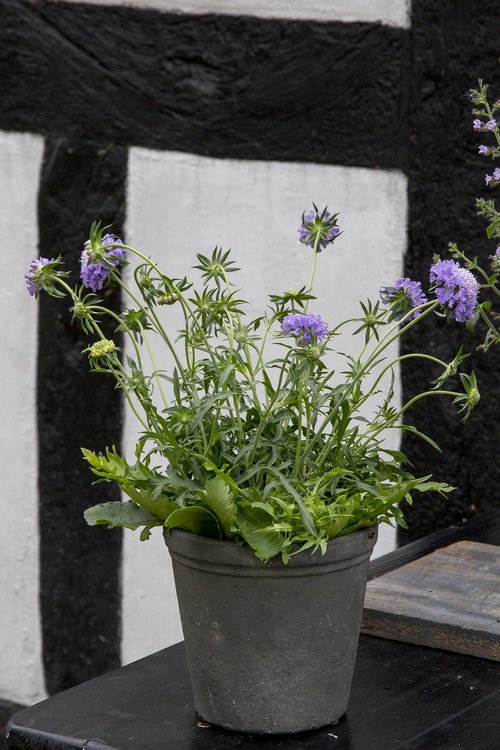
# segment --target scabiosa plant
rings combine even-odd
[[[412,280],[406,277],[399,277],[392,287],[386,287],[381,290],[381,298],[383,303],[392,306],[392,315],[394,319],[399,320],[410,310],[412,310],[411,317],[416,318],[419,314],[419,310],[413,308],[418,308],[426,302],[427,298],[423,292],[420,282]]]
[[[216,247],[210,257],[198,253],[196,269],[202,271],[199,289],[185,279],[170,278],[145,254],[101,232],[95,227],[85,248],[87,269],[93,264],[102,265],[104,274],[96,278],[106,284],[117,283],[134,304],[118,316],[83,286],[73,290],[60,275],[53,278],[56,291],[71,297],[71,314],[92,341],[85,350],[92,370],[114,377],[142,428],[133,464],[112,449],[101,455],[85,449],[84,456],[100,480],[116,481],[129,500],[123,503],[102,503],[84,513],[88,523],[141,529],[145,540],[154,526],[179,527],[195,533],[249,544],[263,561],[280,553],[284,561],[301,549],[325,549],[329,539],[381,522],[405,524],[399,503],[416,491],[449,492],[450,486],[411,474],[402,455],[384,451],[383,435],[392,430],[410,429],[404,422],[405,412],[417,399],[440,396],[453,398],[468,414],[479,398],[472,373],[465,381],[468,392],[446,389],[446,382],[465,358],[461,355],[446,363],[426,353],[411,355],[432,360],[442,375],[404,405],[394,404],[393,371],[399,360],[388,357],[389,345],[441,306],[438,300],[428,301],[419,282],[402,277],[382,292],[387,309],[369,301],[361,302],[362,316],[331,325],[307,308],[312,300],[318,247],[334,227],[335,217],[314,208],[314,249],[310,283],[271,297],[265,314],[247,322],[244,304],[232,284],[230,275],[238,270],[228,253]],[[113,341],[102,334],[101,318],[107,314],[128,340],[129,351],[123,361]],[[345,327],[351,337],[362,336],[357,358],[330,348]],[[156,335],[174,360],[171,372],[164,372],[158,367],[150,339]],[[185,320],[176,345],[166,323],[170,304],[178,304]],[[135,257],[136,265],[130,280],[119,275],[117,250]],[[330,355],[346,363],[337,373],[327,361]],[[462,299],[451,310],[459,320]]]
[[[141,426],[133,459],[129,461],[113,448],[99,454],[85,448],[84,457],[100,481],[116,481],[128,501],[102,503],[84,512],[87,523],[141,530],[141,539],[147,539],[154,527],[181,528],[196,534],[248,544],[263,561],[280,554],[285,562],[300,550],[325,550],[329,539],[383,522],[405,524],[401,505],[419,491],[449,492],[452,487],[412,474],[405,456],[384,446],[383,435],[406,430],[432,441],[406,422],[406,412],[420,398],[448,398],[458,405],[465,420],[480,399],[475,374],[460,371],[467,355],[461,348],[448,363],[425,351],[393,355],[392,345],[432,313],[471,329],[479,320],[487,326],[484,350],[500,340],[489,300],[478,301],[479,283],[500,295],[495,274],[487,273],[452,244],[452,260],[434,260],[430,274],[434,295],[428,300],[419,281],[404,276],[382,289],[382,302],[362,301],[360,316],[337,322],[307,311],[314,299],[315,268],[319,251],[338,238],[337,214],[315,208],[303,214],[299,242],[313,248],[310,282],[269,297],[268,307],[255,319],[246,318],[246,304],[231,281],[237,269],[228,252],[216,247],[210,255],[197,254],[198,283],[168,276],[150,257],[94,225],[82,259],[83,285],[72,289],[51,261],[35,261],[27,275],[28,291],[69,296],[73,320],[91,340],[85,351],[92,370],[114,378]],[[424,390],[401,404],[395,396],[396,366],[409,357],[432,362],[437,374]],[[127,305],[121,315],[107,309],[96,292],[111,284],[119,284]],[[491,201],[483,201],[479,210],[488,218],[490,237],[500,241],[500,217]],[[498,140],[498,128],[488,129],[483,124],[495,119],[495,108],[480,101],[475,112],[483,132]],[[127,341],[126,356],[102,333],[101,318],[108,319]],[[358,355],[343,354],[342,333],[360,345]],[[181,331],[171,331],[172,303],[182,316]],[[134,259],[134,271],[122,278],[119,266],[127,262],[125,254]],[[168,355],[156,362],[154,336]],[[160,368],[166,360],[172,363],[167,372]],[[486,155],[494,159],[496,146]]]

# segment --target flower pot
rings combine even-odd
[[[356,656],[369,559],[377,536],[377,528],[369,528],[329,541],[327,553],[305,551],[292,557],[286,566],[278,557],[263,564],[248,546],[201,537],[179,530],[165,531],[165,540],[171,554],[187,655],[196,707],[201,717],[211,723],[233,730],[258,733],[291,733],[313,729],[336,722],[346,712]]]

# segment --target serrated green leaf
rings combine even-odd
[[[106,525],[110,528],[119,527],[135,530],[140,527],[156,520],[147,510],[130,501],[123,502],[117,501],[113,501],[96,505],[84,511],[84,517],[88,525]]]
[[[268,530],[262,530],[273,523],[273,518],[264,510],[251,507],[239,507],[237,514],[237,522],[240,533],[243,538],[255,552],[256,556],[261,560],[265,561],[275,556],[281,552],[283,546],[282,541],[282,537],[279,532]]]
[[[200,505],[193,505],[175,510],[164,523],[165,528],[180,528],[198,535],[213,538],[221,539],[222,535],[220,527],[216,517],[208,508]]]
[[[177,503],[164,495],[159,495],[157,498],[153,497],[151,490],[147,489],[139,488],[131,484],[122,484],[122,491],[129,496],[133,501],[144,508],[155,517],[165,520],[171,513],[177,509]]]
[[[227,484],[219,476],[206,481],[202,502],[214,513],[217,518],[224,535],[228,540],[234,536],[233,528],[236,518],[236,507],[233,494]]]

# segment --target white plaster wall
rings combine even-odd
[[[2,600],[0,610],[0,699],[30,704],[45,697],[41,657],[40,617],[38,600],[37,457],[35,389],[36,367],[37,305],[25,290],[23,277],[32,258],[37,257],[37,237],[36,206],[39,170],[43,151],[43,138],[29,134],[13,134],[0,131],[0,244],[2,260],[2,292],[0,296],[0,385],[0,454],[1,460],[0,483],[0,504],[2,521],[0,525],[0,588]]]
[[[301,0],[85,0],[88,2],[101,5],[125,5],[143,8],[152,8],[167,12],[200,14],[215,13],[235,15],[247,15],[268,18],[308,19],[321,21],[366,22],[378,22],[388,25],[406,27],[410,25],[410,12],[411,0],[309,0],[305,2]],[[79,2],[82,0],[68,0],[72,2]]]
[[[186,154],[132,149],[129,157],[127,241],[154,258],[169,275],[184,276],[195,261],[195,251],[210,253],[215,245],[230,248],[242,271],[235,278],[244,298],[251,303],[250,313],[262,313],[270,293],[308,284],[312,251],[297,242],[297,232],[302,212],[314,203],[341,212],[339,221],[344,233],[333,246],[319,255],[316,291],[318,299],[309,308],[331,323],[359,313],[357,299],[377,299],[380,286],[393,282],[401,272],[406,239],[406,177],[400,172],[293,163],[221,160]],[[122,655],[125,663],[182,639],[168,557],[159,531],[154,542],[139,542],[136,534],[125,533],[123,576],[123,634]],[[395,530],[383,527],[376,554],[387,552],[395,546]],[[131,457],[137,432],[131,419],[126,420],[125,447]],[[171,320],[169,331],[181,328],[178,307],[165,308]],[[335,347],[340,351],[357,352],[360,340],[352,338]],[[169,366],[161,346],[157,356],[159,367]],[[399,444],[396,436],[392,447]]]

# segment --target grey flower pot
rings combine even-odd
[[[286,566],[277,558],[262,564],[248,546],[205,538],[179,530],[165,533],[165,540],[171,554],[187,655],[196,707],[201,717],[211,723],[234,730],[257,733],[291,733],[313,729],[336,722],[346,712],[356,656],[369,559],[377,536],[377,528],[369,528],[330,541],[326,554],[305,552],[295,555]]]

